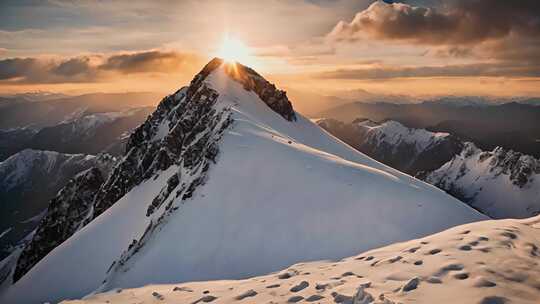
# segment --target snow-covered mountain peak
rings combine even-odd
[[[288,121],[293,121],[297,119],[291,103],[287,97],[286,92],[278,89],[272,84],[254,70],[248,67],[238,63],[229,63],[219,58],[213,58],[192,81],[192,85],[204,80],[213,84],[212,87],[220,91],[226,88],[226,82],[224,78],[231,79],[241,84],[246,91],[253,92],[269,107]]]
[[[188,86],[164,98],[151,116],[131,134],[126,147],[126,153],[91,199],[86,194],[81,205],[77,196],[66,196],[61,205],[77,204],[85,207],[74,217],[61,217],[54,225],[76,227],[84,226],[45,256],[33,260],[38,262],[4,293],[0,293],[0,300],[23,303],[50,301],[82,296],[96,290],[180,281],[239,278],[276,270],[301,260],[336,259],[379,246],[426,235],[459,224],[485,219],[482,215],[437,189],[361,154],[330,135],[294,110],[286,95],[253,70],[238,64],[230,66],[218,58],[207,64]],[[53,273],[55,280],[47,280]]]

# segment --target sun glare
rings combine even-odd
[[[241,41],[237,39],[232,37],[226,36],[223,41],[217,53],[217,56],[231,63],[236,62],[240,63],[247,64],[251,61],[251,57],[249,48]]]

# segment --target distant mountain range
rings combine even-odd
[[[422,103],[413,104],[375,103],[352,103],[341,105],[318,114],[316,117],[332,118],[345,122],[351,122],[356,119],[361,118],[382,122],[389,120],[397,121],[411,128],[421,128],[436,132],[445,132],[459,137],[466,141],[472,141],[483,150],[492,150],[499,146],[508,149],[535,156],[540,158],[540,108],[536,99],[525,100],[500,104],[489,104],[464,98],[446,98],[446,99],[426,101]]]
[[[96,154],[101,152],[105,152],[117,155],[123,153],[124,145],[131,131],[146,119],[152,111],[153,107],[143,105],[153,103],[154,94],[146,93],[128,93],[124,94],[92,94],[59,99],[49,99],[36,101],[18,97],[13,97],[0,102],[0,161],[24,149],[47,150],[68,153]]]
[[[115,159],[109,155],[104,154],[97,156],[78,154],[65,154],[49,151],[40,151],[27,149],[11,156],[0,164],[0,259],[4,258],[13,248],[37,226],[44,215],[50,200],[64,187],[73,176],[91,167],[95,167],[107,174],[115,163]]]
[[[155,106],[156,100],[160,99],[161,94],[151,93],[95,93],[82,95],[57,98],[30,98],[25,94],[16,95],[8,97],[0,97],[0,130],[7,130],[17,128],[25,128],[40,129],[44,127],[53,126],[63,122],[71,120],[80,116],[84,113],[88,114],[108,112],[117,112],[135,108]]]
[[[524,218],[540,214],[540,160],[534,157],[500,147],[486,151],[479,148],[473,143],[464,141],[452,134],[431,132],[423,129],[409,128],[395,121],[387,121],[383,123],[377,123],[370,120],[359,119],[351,123],[345,123],[332,119],[323,119],[318,121],[319,126],[371,157],[395,168],[424,180],[442,189],[487,215],[494,218]]]

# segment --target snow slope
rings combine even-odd
[[[473,143],[467,142],[461,153],[457,155],[438,169],[430,173],[425,177],[426,181],[453,194],[489,216],[496,218],[523,218],[540,214],[540,161],[531,156],[498,147],[492,151],[484,151],[476,147]]]
[[[359,304],[378,303],[382,304],[405,303],[468,303],[491,304],[509,303],[532,304],[540,301],[540,250],[540,216],[524,220],[493,220],[459,226],[428,237],[391,245],[337,261],[321,261],[296,264],[278,272],[242,280],[195,282],[166,285],[150,285],[134,289],[115,289],[106,293],[91,295],[82,300],[62,302],[67,304],[124,303],[290,303],[300,302]]]
[[[276,270],[299,261],[346,257],[357,252],[396,242],[424,236],[459,224],[481,220],[485,217],[436,188],[381,164],[345,145],[299,114],[278,112],[283,105],[267,95],[266,86],[261,93],[245,89],[249,85],[259,86],[257,75],[250,73],[233,78],[224,63],[207,75],[197,75],[192,84],[198,86],[180,91],[170,98],[180,101],[179,107],[191,105],[182,103],[192,91],[210,91],[200,98],[201,103],[217,92],[217,101],[209,113],[228,113],[232,121],[218,141],[219,149],[215,164],[210,165],[203,182],[187,195],[180,182],[173,190],[167,187],[175,175],[188,182],[198,179],[200,172],[186,169],[187,158],[174,163],[136,185],[99,216],[48,255],[15,284],[0,295],[0,302],[21,303],[77,298],[96,290],[142,286],[146,284],[215,279],[236,279]],[[151,141],[164,144],[172,140],[169,135],[176,134],[170,123],[161,123]],[[169,203],[149,208],[157,197],[164,197]],[[108,181],[114,180],[122,164],[115,169]],[[271,96],[283,96],[275,92]]]

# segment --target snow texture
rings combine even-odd
[[[540,270],[537,266],[540,260],[540,251],[538,241],[540,234],[540,216],[525,220],[493,220],[459,226],[431,236],[388,246],[336,261],[322,261],[296,264],[275,273],[239,280],[190,282],[165,285],[150,285],[133,289],[114,289],[106,293],[91,295],[81,300],[62,302],[66,304],[128,303],[153,303],[158,299],[160,303],[275,303],[314,302],[318,303],[371,304],[415,303],[419,304],[446,303],[467,303],[490,304],[508,303],[535,304],[540,298]]]

